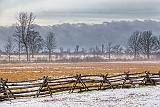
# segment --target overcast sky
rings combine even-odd
[[[16,16],[19,12],[23,11],[28,12],[33,12],[36,16],[36,23],[42,25],[52,25],[54,24],[67,22],[74,23],[84,22],[87,23],[101,23],[105,21],[118,20],[133,20],[140,19],[144,20],[144,19],[148,20],[149,19],[160,20],[160,0],[0,0],[0,25],[11,25],[15,23],[16,21]]]

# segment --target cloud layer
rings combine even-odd
[[[37,17],[37,23],[42,25],[46,25],[50,24],[51,25],[56,23],[73,22],[79,22],[96,23],[111,20],[121,20],[128,19],[126,20],[143,19],[153,19],[160,20],[160,1],[158,0],[0,0],[0,25],[10,25],[15,23],[17,13],[23,11],[34,12]]]

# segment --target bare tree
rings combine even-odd
[[[64,57],[63,56],[64,51],[63,47],[60,47],[59,49],[60,53],[58,54],[60,54],[60,58]]]
[[[89,48],[89,54],[93,55],[94,59],[96,55],[96,53],[95,48]]]
[[[112,42],[109,42],[107,47],[107,51],[109,60],[111,59],[111,52],[112,46]]]
[[[32,56],[32,58],[34,58],[34,54],[39,52],[39,51],[43,49],[43,39],[39,34],[39,32],[31,31],[30,32],[30,38],[29,42],[30,40],[30,45],[29,46]]]
[[[0,48],[0,58],[2,54],[2,50]]]
[[[67,54],[71,55],[69,54],[71,54],[71,49],[69,48],[67,48]]]
[[[20,52],[21,44],[25,49],[27,57],[27,61],[29,61],[29,55],[30,57],[29,53],[30,51],[29,49],[31,32],[29,31],[32,31],[34,28],[33,24],[35,19],[35,17],[32,12],[28,14],[29,13],[23,12],[19,13],[19,14],[17,18],[18,23],[16,25],[16,32],[14,33],[17,33],[13,36],[17,38],[19,47],[19,54]]]
[[[56,41],[55,34],[53,32],[49,32],[47,36],[45,41],[46,47],[48,51],[49,57],[49,63],[51,60],[51,55],[54,50],[55,50],[56,46]]]
[[[105,49],[104,44],[102,44],[101,49],[102,54],[104,54]]]
[[[151,52],[155,50],[157,47],[158,40],[157,37],[152,35],[152,31],[145,31],[141,33],[140,38],[140,46],[142,52],[144,52],[142,53],[146,55],[149,60],[150,56]]]
[[[4,48],[5,48],[5,52],[8,57],[9,63],[10,61],[12,52],[14,48],[12,38],[10,37],[9,36],[6,44]]]
[[[76,45],[75,49],[75,53],[78,53],[79,51],[79,45]]]
[[[101,52],[101,50],[96,44],[95,51],[97,58]]]
[[[134,59],[136,59],[139,54],[140,50],[140,44],[139,40],[140,36],[140,32],[138,31],[134,32],[133,33],[130,37],[128,41],[128,49],[131,54],[134,54]]]
[[[158,38],[157,49],[156,54],[159,58],[160,54],[160,35]]]
[[[123,47],[122,49],[121,45],[116,45],[112,47],[112,50],[115,55],[120,55],[122,53]]]
[[[82,48],[81,52],[85,59],[85,56],[87,52],[85,49],[86,48]]]
[[[17,25],[16,23],[16,29],[14,34],[13,35],[14,39],[16,42],[18,46],[18,54],[19,58],[18,58],[20,62],[21,58],[21,56],[20,58],[21,54],[21,47],[22,49],[21,41],[22,43],[21,39],[22,35],[21,32],[21,28],[18,23]]]
[[[61,54],[62,53],[64,52],[63,47],[60,47],[59,49]]]

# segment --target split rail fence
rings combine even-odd
[[[17,81],[11,81],[5,80],[1,78],[0,83],[0,101],[11,100],[19,98],[28,97],[32,97],[49,96],[47,95],[53,96],[53,94],[60,92],[64,92],[62,93],[68,92],[70,93],[75,92],[79,92],[95,90],[101,90],[113,88],[112,89],[118,88],[122,88],[137,87],[147,85],[156,85],[160,84],[160,72],[156,73],[151,73],[146,71],[145,73],[136,73],[132,74],[128,72],[123,73],[125,74],[115,75],[110,75],[112,76],[106,75],[85,75],[77,74],[76,76],[61,78],[57,78],[57,79],[46,76],[45,76],[42,78],[37,80]]]

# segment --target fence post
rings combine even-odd
[[[72,93],[75,89],[75,88],[79,82],[83,87],[83,89],[88,90],[90,90],[88,88],[81,78],[81,74],[78,75],[77,73],[75,77],[76,80],[71,89],[69,92],[70,93]],[[82,91],[80,87],[80,93]]]
[[[158,74],[160,78],[160,70],[158,73]]]
[[[7,80],[3,80],[1,77],[0,83],[1,81],[2,89],[4,92],[4,94],[6,94],[8,98],[8,100],[10,100],[11,102],[11,98],[12,96],[15,100],[16,98],[11,91],[6,83],[7,83],[8,79]],[[8,91],[9,91],[9,92],[8,93]]]
[[[143,80],[142,79],[142,83],[144,83],[144,85],[148,85],[146,84],[148,83],[152,85],[156,85],[155,81],[150,78],[150,72],[149,71],[145,71],[145,76]]]
[[[130,76],[129,72],[130,74],[130,71],[127,72],[124,72],[125,76],[123,80],[124,80],[122,84],[122,89],[124,87],[127,81],[128,80],[131,85],[134,85],[133,82],[129,76]]]
[[[107,78],[108,74],[100,76],[104,79],[101,81],[99,88],[97,89],[100,90],[101,90],[104,83],[108,83],[111,88],[113,89],[113,87],[111,83]]]
[[[52,97],[52,93],[51,89],[48,84],[48,76],[45,77],[44,75],[42,85],[40,86],[37,92],[36,96],[38,97],[43,88],[43,87],[47,87],[47,89],[49,92],[51,97]]]

